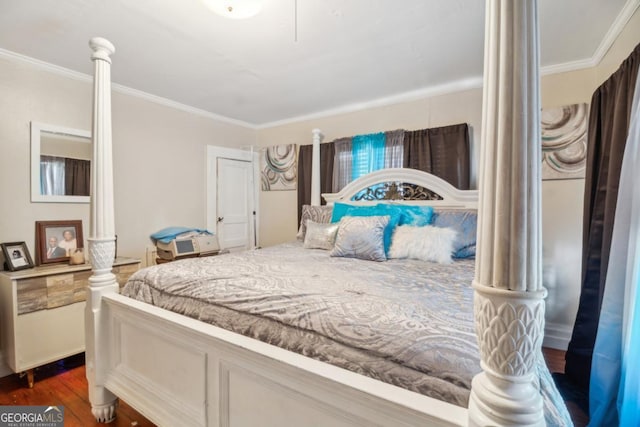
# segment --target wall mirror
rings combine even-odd
[[[90,174],[92,154],[92,146],[91,135],[89,131],[68,128],[36,122],[31,122],[31,202],[90,203]]]

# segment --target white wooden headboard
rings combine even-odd
[[[354,180],[337,193],[326,193],[322,195],[329,205],[338,202],[366,204],[373,204],[381,202],[399,202],[411,204],[426,204],[436,207],[441,207],[463,209],[478,209],[478,190],[460,190],[437,176],[416,169],[400,168],[389,168],[376,171]]]

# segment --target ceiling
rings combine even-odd
[[[250,126],[264,127],[284,122],[393,102],[480,85],[483,66],[484,0],[296,0],[265,0],[261,14],[246,20],[228,20],[210,12],[200,0],[0,0],[0,55],[18,57],[23,56],[88,75],[92,73],[88,40],[94,36],[106,37],[117,47],[113,57],[112,79],[119,90],[134,89],[168,102]],[[564,71],[595,65],[639,4],[640,0],[539,0],[542,72]]]

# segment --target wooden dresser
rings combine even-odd
[[[84,337],[84,310],[88,280],[91,275],[91,268],[89,264],[75,265],[74,266],[58,264],[11,272],[0,271],[0,340],[4,361],[16,373],[27,372],[29,386],[33,387],[33,368],[82,352],[85,348]],[[114,263],[113,272],[122,287],[131,275],[140,268],[140,260],[128,258],[117,258]]]

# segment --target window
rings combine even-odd
[[[404,131],[393,131],[391,132],[362,135],[335,141],[335,152],[333,174],[333,191],[338,192],[351,181],[374,171],[385,168],[403,167],[403,141]]]

